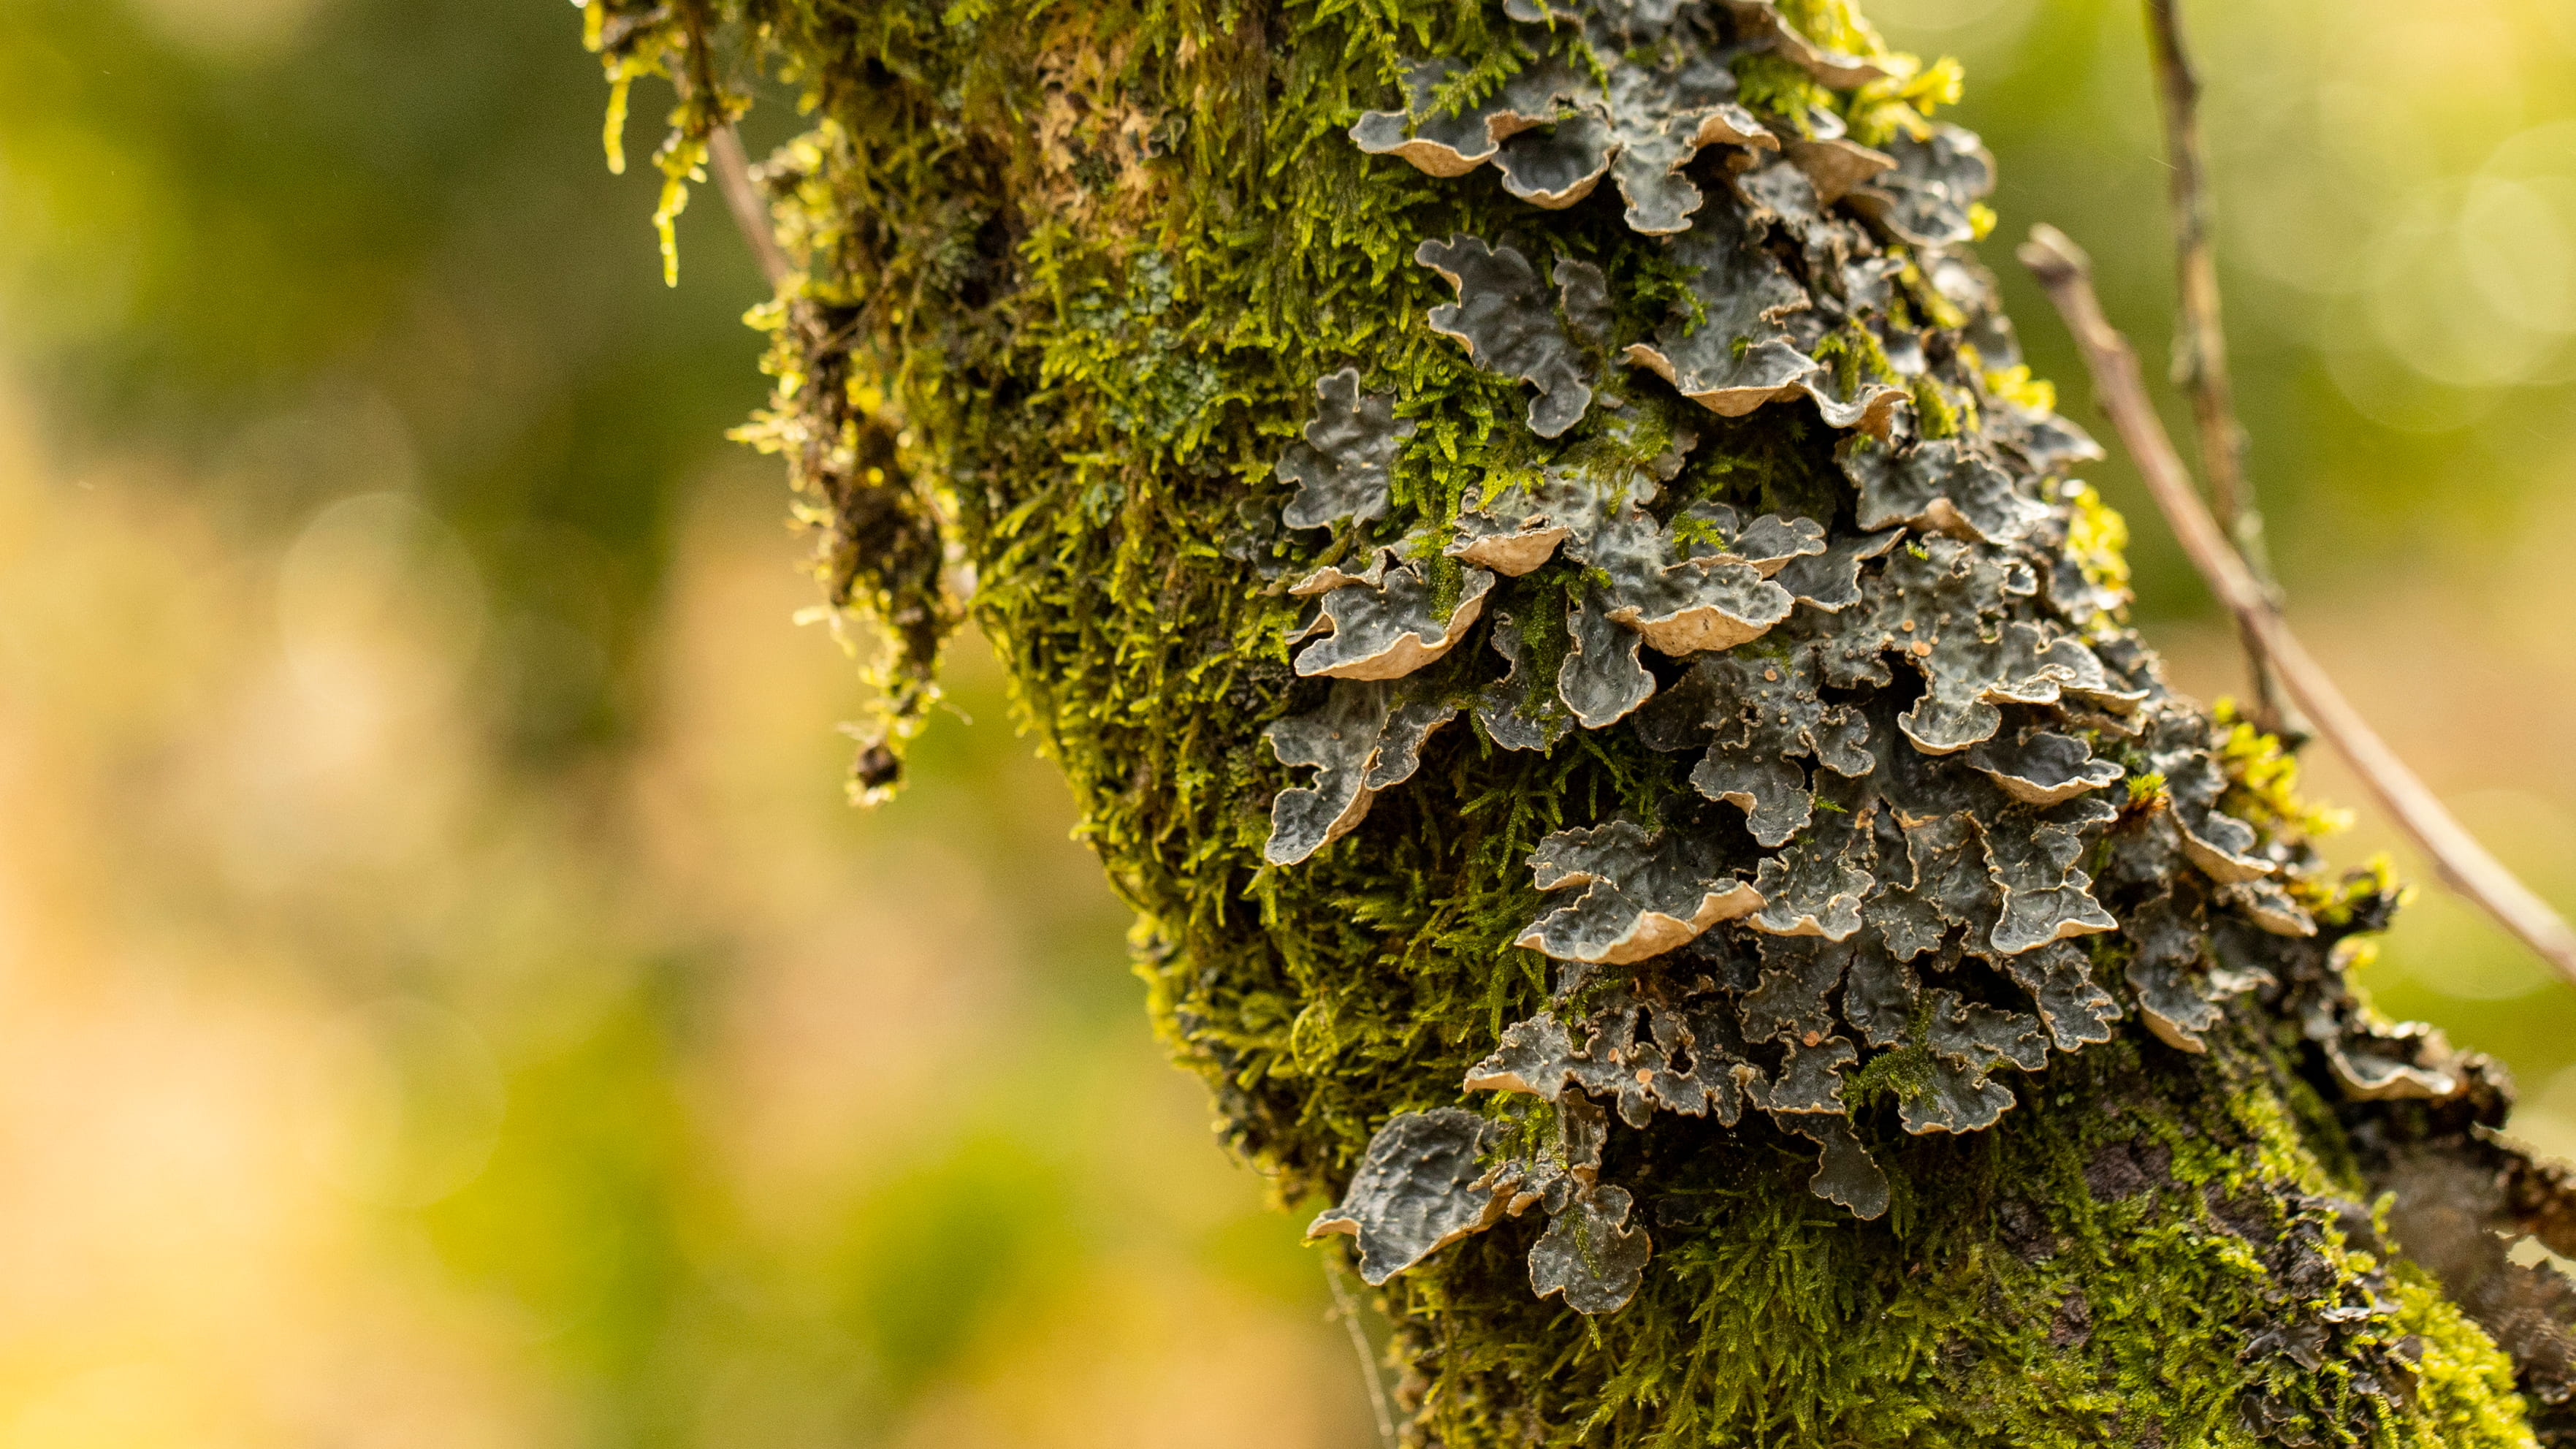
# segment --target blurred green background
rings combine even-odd
[[[859,1445],[1350,1446],[1374,1431],[1318,1266],[1213,1143],[1198,1086],[1164,1066],[1124,966],[1123,916],[1077,846],[1063,788],[1010,727],[992,662],[967,639],[910,792],[874,814],[841,803],[855,671],[827,632],[790,621],[812,598],[775,469],[720,440],[763,396],[741,312],[762,289],[712,194],[682,218],[682,287],[665,291],[647,223],[654,179],[601,167],[602,89],[570,6],[524,0],[0,0],[0,915],[0,1446]],[[2233,327],[2258,479],[2300,624],[2403,753],[2541,891],[2576,909],[2576,568],[2576,13],[2559,0],[2246,0],[2198,6]],[[2004,238],[2052,219],[2098,253],[2115,317],[2154,352],[2168,330],[2161,164],[2134,7],[2091,0],[1880,0],[1892,40],[1969,63],[1971,124],[2004,160]],[[2506,1058],[2525,1084],[2528,1134],[2576,1149],[2576,995],[2429,887],[2369,976],[2384,1003]],[[2097,478],[2139,525],[2140,618],[2195,693],[2236,688],[2230,644],[2120,467]],[[2066,347],[1997,244],[2035,362],[2091,417]],[[2353,861],[2395,841],[2368,811],[2336,848]],[[641,93],[630,148],[648,150],[665,96]],[[2318,788],[2361,802],[2322,760]]]

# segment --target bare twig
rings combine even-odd
[[[2099,403],[2106,410],[2190,560],[2271,662],[2287,692],[2431,860],[2439,875],[2576,984],[2576,932],[2478,843],[2368,725],[2289,630],[2272,596],[2227,539],[2193,487],[2192,479],[2149,400],[2134,351],[2105,318],[2092,288],[2089,259],[2068,237],[2044,224],[2019,251],[2067,323],[2091,370]]]
[[[2175,347],[2175,381],[2189,390],[2194,408],[2203,471],[2215,517],[2259,583],[2277,599],[2280,592],[2269,568],[2262,517],[2244,467],[2246,437],[2236,418],[2211,229],[2211,210],[2197,116],[2200,87],[2184,44],[2179,0],[2146,0],[2149,33],[2165,124],[2181,325]],[[2249,630],[2244,640],[2253,687],[2255,721],[2270,734],[2303,734],[2281,696],[2272,666]]]
[[[776,238],[769,207],[751,177],[748,160],[735,128],[729,124],[717,127],[709,137],[708,160],[718,186],[735,221],[755,255],[763,273],[773,289],[782,284],[792,271],[790,260]]]
[[[1344,1280],[1343,1269],[1336,1252],[1329,1247],[1318,1255],[1334,1301],[1333,1315],[1344,1324],[1360,1364],[1383,1449],[1397,1449],[1399,1438],[1391,1405],[1379,1369],[1378,1362],[1361,1321],[1359,1305]]]

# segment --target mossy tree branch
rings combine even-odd
[[[1974,250],[1994,165],[1974,136],[1939,122],[1958,68],[1895,54],[1839,0],[999,5],[731,0],[689,25],[660,5],[592,0],[593,40],[616,73],[766,60],[806,88],[816,124],[761,168],[794,274],[772,321],[777,399],[750,436],[788,456],[832,591],[889,633],[893,723],[916,718],[948,625],[970,615],[1004,656],[1021,714],[1065,773],[1111,882],[1134,906],[1150,1011],[1178,1060],[1206,1077],[1228,1142],[1351,1254],[1396,1324],[1404,1435],[1422,1445],[2523,1443],[2570,1381],[2519,1290],[2439,1281],[2399,1248],[2489,1286],[2504,1236],[2540,1232],[2488,1064],[2374,1016],[2347,986],[2340,945],[2386,925],[2393,882],[2324,877],[2278,744],[2174,696],[2124,619],[2118,521],[2068,472],[2095,452],[2028,373]],[[2428,1164],[2491,1186],[2439,1219],[2376,1219],[2369,1203]],[[680,133],[713,136],[714,118],[684,95]]]

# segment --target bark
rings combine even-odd
[[[1992,162],[1933,115],[1957,76],[1895,55],[1833,0],[1157,5],[592,1],[591,40],[617,74],[669,73],[684,95],[663,164],[679,183],[763,66],[806,89],[815,125],[762,170],[800,277],[771,311],[778,401],[749,435],[788,456],[833,597],[883,624],[889,703],[856,784],[890,788],[950,628],[970,616],[1007,659],[1025,718],[1066,773],[1111,881],[1134,906],[1151,1011],[1179,1060],[1208,1078],[1228,1140],[1374,1282],[1396,1326],[1408,1437],[1423,1444],[2573,1443],[2565,1284],[2504,1257],[2521,1236],[2576,1252],[2569,1185],[2505,1145],[2502,1073],[2358,1001],[2343,969],[2396,903],[2387,878],[2321,879],[2290,764],[2267,738],[2172,695],[2122,617],[2118,522],[2067,471],[2094,454],[2024,367],[1974,251]]]

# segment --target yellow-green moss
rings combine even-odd
[[[1937,381],[1926,374],[1917,374],[1911,381],[1912,399],[1915,405],[1919,435],[1928,439],[1956,437],[1962,430],[1961,410],[1955,406]]]
[[[1839,395],[1850,396],[1869,384],[1901,384],[1905,381],[1896,371],[1875,334],[1867,327],[1855,324],[1839,328],[1818,340],[1810,354],[1831,370],[1832,387]]]
[[[2396,1409],[2361,1393],[2342,1361],[2315,1374],[2244,1352],[2251,1335],[2289,1310],[2265,1261],[2291,1193],[2351,1197],[2359,1183],[2330,1171],[2307,1144],[2332,1121],[2312,1097],[2296,1106],[2261,1042],[2225,1043],[2211,1073],[2154,1044],[2122,1045],[2055,1066],[2009,1129],[1965,1140],[1921,1139],[1904,1148],[1896,1203],[1884,1225],[1861,1226],[1797,1189],[1807,1161],[1754,1131],[1704,1132],[1650,1166],[1707,1225],[1656,1228],[1659,1270],[1627,1312],[1592,1324],[1516,1295],[1526,1235],[1507,1226],[1398,1282],[1390,1294],[1408,1341],[1442,1366],[1428,1409],[1443,1442],[1656,1445],[1904,1444],[1930,1446],[2256,1445],[2240,1410],[2250,1392],[2293,1407],[2322,1443],[2505,1445],[2520,1422],[2509,1369],[2473,1325],[2418,1285],[2401,1316],[2371,1325],[2361,1352],[2385,1353],[2417,1334],[2444,1376],[2440,1388]],[[2340,1285],[2378,1265],[2329,1229],[2319,1249]]]
[[[1957,104],[1965,90],[1965,70],[1955,58],[1944,56],[1926,66],[1910,55],[1896,54],[1883,62],[1891,73],[1887,78],[1865,84],[1851,95],[1845,114],[1852,138],[1864,146],[1883,147],[1900,135],[1921,139],[1930,133],[1929,118],[1942,107]]]
[[[2098,491],[2087,484],[2075,483],[2060,491],[2070,507],[2066,550],[2090,585],[2123,602],[2130,597],[2131,571],[2125,555],[2130,536],[2125,518],[2103,501]],[[2104,610],[2085,622],[2088,632],[2098,634],[2125,621],[2125,602]],[[2033,388],[2048,388],[2046,383],[2038,383]],[[2016,369],[2026,379],[2027,369]],[[2047,390],[2053,403],[2053,388]]]
[[[2348,828],[2351,812],[2306,800],[2299,791],[2299,763],[2277,738],[2243,718],[2236,700],[2222,696],[2212,707],[2213,720],[2226,731],[2218,752],[2231,784],[2219,801],[2219,808],[2254,826],[2263,837],[2299,843]]]
[[[1816,107],[1839,112],[1840,95],[1815,80],[1807,71],[1774,52],[1756,52],[1736,56],[1731,63],[1742,103],[1761,112],[1780,116],[1802,135],[1811,132],[1806,112]]]
[[[1890,53],[1885,41],[1850,0],[1778,0],[1777,8],[1781,16],[1804,36],[1832,49],[1867,59],[1886,58]]]
[[[2456,1449],[2531,1449],[2535,1442],[2525,1419],[2510,1360],[2440,1290],[2421,1270],[2400,1262],[2392,1273],[2398,1309],[2393,1328],[2420,1344],[2416,1390],[2406,1415],[2428,1441]]]

